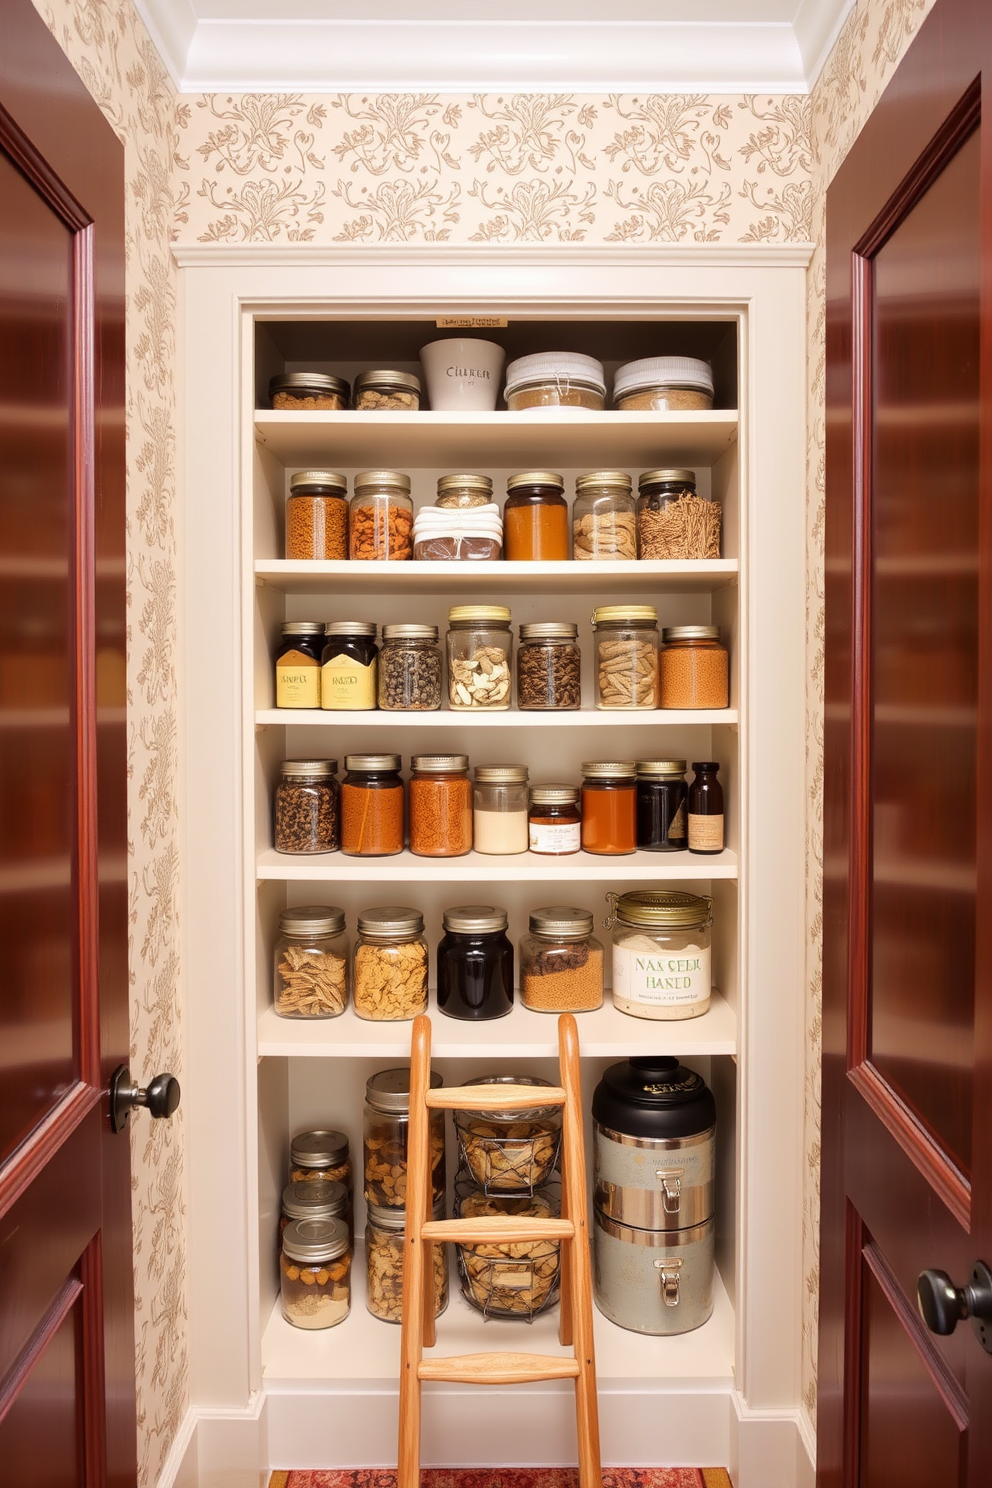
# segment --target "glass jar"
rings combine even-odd
[[[506,911],[493,906],[469,905],[447,909],[443,915],[443,935],[437,950],[437,1007],[448,1016],[469,1021],[484,1021],[503,1017],[513,1009],[514,991],[513,948],[506,934],[508,919]]]
[[[340,847],[339,821],[340,787],[336,777],[338,760],[321,760],[284,760],[281,765],[281,778],[274,792],[274,847],[277,852],[293,854],[307,853],[312,854],[337,851]]]
[[[279,934],[274,951],[274,1010],[279,1016],[293,1018],[332,1018],[344,1012],[348,996],[348,946],[344,910],[333,906],[310,905],[289,907],[279,914]]]
[[[469,758],[465,755],[414,755],[411,760],[412,775],[409,784],[409,848],[414,855],[433,857],[456,857],[468,853],[472,847],[472,785],[468,775]]]
[[[379,656],[378,703],[380,709],[388,711],[431,711],[440,709],[442,700],[442,656],[438,641],[438,626],[404,623],[383,625],[382,631],[383,645]]]
[[[711,409],[713,405],[714,385],[711,363],[700,359],[680,356],[661,356],[632,361],[618,368],[614,380],[614,406],[621,411],[694,411]]]
[[[421,396],[421,386],[419,378],[413,374],[395,370],[376,369],[360,373],[354,380],[354,409],[359,410],[373,410],[382,409],[408,411],[415,411],[420,408]]]
[[[692,766],[695,776],[688,793],[688,846],[690,852],[701,854],[713,854],[722,852],[724,847],[724,795],[722,785],[716,778],[720,767],[717,762],[693,762]]]
[[[584,851],[602,855],[625,855],[636,851],[636,804],[635,765],[629,762],[586,762],[581,765],[583,779],[581,799],[582,827],[582,847]]]
[[[379,650],[376,644],[376,626],[373,622],[355,621],[334,621],[325,625],[325,641],[322,652],[321,681],[321,707],[326,710],[353,711],[374,710],[376,706]]]
[[[343,1132],[332,1129],[301,1132],[292,1138],[291,1148],[289,1181],[294,1184],[302,1182],[330,1181],[343,1183],[351,1195],[353,1188],[353,1175],[348,1138]]]
[[[341,1322],[349,1315],[351,1298],[350,1277],[352,1257],[348,1225],[340,1219],[303,1218],[292,1221],[283,1231],[281,1258],[281,1307],[284,1318],[295,1327],[310,1329],[328,1328]]]
[[[569,622],[534,622],[520,625],[519,630],[520,643],[517,655],[517,703],[520,710],[578,710],[581,706],[581,653],[577,642],[578,626]]]
[[[729,659],[727,650],[720,641],[720,628],[715,626],[693,625],[664,628],[662,636],[663,644],[658,660],[660,707],[682,709],[725,708],[729,706]]]
[[[529,917],[529,934],[521,939],[519,949],[519,979],[521,1002],[530,1009],[555,1013],[594,1010],[602,1005],[604,992],[604,953],[602,944],[593,936],[593,914],[578,907],[553,906],[532,911]]]
[[[410,494],[411,486],[410,477],[400,472],[385,470],[370,470],[355,475],[349,518],[349,557],[353,560],[388,561],[409,560],[412,554],[413,503]]]
[[[592,617],[596,648],[596,708],[603,710],[652,710],[658,707],[658,629],[656,608],[645,605],[598,606]]]
[[[579,475],[575,481],[576,494],[572,514],[572,555],[575,560],[619,561],[637,559],[636,528],[636,510],[631,478],[624,471],[607,470]]]
[[[319,470],[299,471],[291,477],[285,517],[285,558],[292,560],[343,560],[347,558],[348,506],[346,477],[339,473]]]
[[[606,388],[603,364],[593,357],[571,352],[548,352],[524,356],[509,363],[506,368],[504,397],[509,411],[520,411],[533,408],[559,407],[602,411],[606,405]]]
[[[436,488],[437,493],[435,505],[439,508],[456,509],[475,509],[492,503],[493,493],[493,483],[491,477],[475,474],[448,474],[438,478]]]
[[[636,840],[638,849],[662,852],[683,851],[687,845],[686,799],[686,760],[658,760],[636,762]]]
[[[527,852],[529,842],[529,811],[528,768],[521,765],[476,766],[473,805],[473,842],[476,853],[503,855]]]
[[[400,756],[392,754],[355,754],[345,756],[346,774],[341,786],[341,849],[346,855],[365,856],[385,856],[402,853],[404,836],[404,788],[399,774]]]
[[[281,374],[271,377],[269,385],[270,404],[274,410],[289,411],[339,411],[347,408],[351,388],[345,380],[329,374],[313,372],[295,372]]]
[[[384,1208],[402,1210],[406,1206],[410,1070],[404,1067],[385,1070],[372,1075],[367,1082],[364,1118],[364,1194],[368,1203]],[[443,1203],[445,1188],[444,1111],[433,1108],[430,1113],[430,1143],[432,1198],[435,1203]],[[436,1070],[431,1073],[431,1089],[438,1089],[444,1081]]]
[[[528,826],[528,846],[532,853],[554,856],[570,855],[581,849],[581,815],[579,805],[579,788],[566,784],[542,784],[531,787]]]
[[[638,482],[637,523],[638,557],[650,560],[684,560],[719,559],[723,507],[720,503],[697,496],[694,470],[678,468],[666,468],[642,472]]]
[[[560,1292],[560,1241],[530,1239],[516,1242],[459,1243],[455,1248],[462,1294],[483,1316],[530,1321],[557,1303]],[[472,1219],[492,1217],[546,1219],[560,1216],[560,1195],[552,1186],[533,1193],[490,1195],[466,1183],[456,1189],[455,1218]]]
[[[485,1193],[532,1191],[546,1183],[559,1164],[563,1112],[560,1107],[534,1107],[501,1112],[486,1109],[453,1111],[453,1116],[461,1166]],[[540,1077],[509,1074],[476,1077],[464,1082],[464,1086],[481,1085],[518,1085],[528,1087],[548,1087],[550,1082]]]
[[[292,708],[315,709],[321,707],[321,657],[323,646],[324,623],[320,622],[292,621],[281,625],[281,640],[274,662],[275,702],[276,708]]]
[[[612,980],[614,1005],[622,1012],[651,1020],[680,1020],[700,1016],[709,1009],[711,992],[711,969],[712,901],[709,897],[674,891],[642,891],[607,895],[612,911],[605,924],[613,929]]]
[[[564,481],[561,475],[547,471],[532,471],[511,475],[507,482],[507,496],[503,510],[504,549],[506,561],[564,561],[569,558],[568,505],[563,495]]]
[[[508,710],[510,706],[512,637],[510,609],[501,606],[481,605],[459,605],[448,610],[449,629],[447,634],[448,692],[450,708],[458,710]]]
[[[368,1205],[366,1230],[367,1308],[378,1319],[394,1323],[402,1323],[403,1279],[405,1244],[405,1210]],[[447,1306],[449,1297],[448,1280],[447,1247],[437,1243],[433,1248],[434,1282],[434,1317],[440,1316]],[[443,1219],[445,1206],[442,1198],[434,1205],[432,1218]]]
[[[370,1021],[405,1021],[427,1011],[428,997],[428,953],[423,914],[414,909],[395,906],[368,910],[358,915],[358,935],[354,967],[354,1005],[357,1016]]]
[[[292,1182],[284,1188],[282,1196],[280,1227],[280,1236],[291,1221],[307,1218],[324,1220],[340,1219],[348,1223],[350,1215],[350,1197],[347,1187],[340,1181],[318,1180]]]

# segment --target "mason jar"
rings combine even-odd
[[[300,372],[278,374],[270,379],[269,388],[270,403],[274,410],[287,411],[340,411],[346,409],[349,401],[350,389],[348,382],[331,374],[304,371]]]
[[[597,359],[584,354],[571,352],[548,352],[527,355],[510,362],[506,367],[504,397],[509,411],[514,412],[535,408],[560,407],[603,411],[606,405],[606,386],[603,364]]]
[[[547,783],[531,787],[528,823],[529,851],[536,854],[559,856],[577,853],[581,847],[581,814],[579,804],[579,788],[568,784]]]
[[[566,561],[569,557],[568,506],[563,494],[564,482],[562,475],[548,471],[531,471],[511,475],[507,482],[507,495],[503,511],[504,556],[507,561]]]
[[[365,856],[385,856],[402,853],[404,838],[404,789],[400,774],[400,756],[393,754],[354,754],[345,756],[346,775],[341,787],[341,849],[346,855]]]
[[[348,1225],[341,1219],[302,1218],[289,1222],[282,1235],[280,1298],[283,1317],[294,1326],[310,1330],[331,1327],[343,1321],[349,1315],[351,1298],[350,1276],[352,1256]]]
[[[282,1018],[332,1018],[344,1012],[348,996],[348,939],[345,935],[345,911],[333,905],[291,906],[279,913],[279,936],[274,948],[274,1011]]]
[[[595,663],[596,707],[601,710],[655,710],[658,706],[658,619],[655,607],[647,605],[614,605],[597,607],[592,618],[595,637]]]
[[[514,996],[513,947],[506,934],[508,919],[505,909],[484,905],[466,905],[445,910],[443,916],[443,935],[437,949],[437,1008],[449,1017],[471,1021],[482,1021],[500,1018],[512,1011]]]
[[[414,374],[388,369],[374,369],[360,373],[354,380],[354,409],[359,410],[384,410],[415,411],[419,409],[421,400],[421,386],[419,378]]]
[[[370,1203],[367,1210],[367,1224],[365,1233],[367,1277],[367,1308],[379,1320],[395,1323],[402,1323],[406,1210],[378,1206]],[[434,1317],[444,1312],[449,1300],[447,1249],[443,1243],[433,1246],[434,1284]],[[433,1206],[432,1217],[436,1220],[445,1218],[445,1205],[442,1197]]]
[[[372,1075],[367,1081],[364,1115],[364,1194],[368,1203],[382,1207],[402,1210],[406,1207],[410,1081],[409,1067],[385,1069]],[[445,1130],[443,1109],[431,1109],[429,1121],[432,1195],[434,1203],[443,1202],[445,1190]],[[431,1089],[438,1089],[443,1083],[442,1077],[435,1069],[431,1074]]]
[[[661,356],[635,360],[619,367],[615,375],[613,392],[616,409],[623,411],[668,411],[679,412],[708,410],[713,407],[714,387],[712,365],[706,360],[683,356]]]
[[[458,857],[472,850],[472,786],[468,773],[468,755],[451,755],[414,755],[411,759],[412,772],[408,787],[409,805],[409,846],[414,855],[432,857]]]
[[[522,764],[476,766],[473,802],[473,846],[477,853],[503,855],[527,852],[529,843],[529,809],[528,768]]]
[[[409,475],[389,470],[371,470],[355,475],[349,518],[349,556],[351,560],[395,561],[411,559],[412,554],[413,503],[410,495],[411,483]]]
[[[407,1021],[428,1009],[428,950],[422,913],[414,909],[396,906],[366,910],[359,914],[354,969],[354,1006],[358,1016],[371,1021]]]
[[[418,623],[385,624],[382,628],[383,644],[379,655],[378,704],[381,711],[432,711],[440,709],[442,700],[442,656],[438,641],[438,626]]]
[[[290,1183],[283,1190],[281,1206],[280,1236],[290,1221],[304,1218],[329,1219],[340,1219],[348,1223],[350,1214],[350,1197],[346,1185],[337,1181],[317,1180]]]
[[[281,625],[281,640],[276,653],[274,666],[275,706],[281,708],[316,709],[321,706],[321,660],[324,630],[324,622],[292,621]]]
[[[576,495],[572,512],[572,557],[579,561],[628,561],[637,559],[636,511],[631,478],[626,472],[619,470],[606,470],[579,475],[575,482]]]
[[[604,994],[604,952],[602,944],[593,936],[593,916],[591,912],[574,906],[551,906],[532,911],[529,917],[529,933],[521,939],[519,947],[519,981],[521,1001],[524,1006],[538,1011],[555,1013],[594,1010],[602,1005]]]
[[[635,765],[627,761],[591,761],[582,763],[581,833],[583,850],[594,854],[609,855],[627,855],[636,851],[636,798]]]
[[[638,849],[659,852],[683,851],[687,846],[687,807],[686,760],[670,760],[636,761],[636,842]]]
[[[342,473],[320,470],[297,471],[290,479],[290,494],[286,502],[285,525],[285,558],[291,560],[345,560],[348,552],[348,514],[347,479]]]
[[[665,627],[662,634],[663,644],[658,660],[660,695],[659,706],[663,708],[690,709],[718,709],[729,707],[729,657],[726,647],[722,644],[720,628],[716,626],[693,625]]]
[[[338,762],[333,759],[320,760],[284,760],[281,765],[281,778],[274,792],[274,847],[277,852],[292,854],[336,852],[340,847],[339,820],[340,787],[336,777]]]
[[[347,1134],[334,1129],[299,1132],[291,1141],[289,1178],[291,1183],[323,1181],[343,1182],[350,1194],[353,1190],[353,1174]]]
[[[491,477],[475,474],[465,474],[453,473],[439,477],[436,486],[436,506],[440,508],[459,509],[472,509],[491,504],[493,499],[493,483]]]
[[[664,468],[643,472],[639,478],[637,516],[638,557],[650,560],[695,560],[720,558],[722,503],[701,497],[696,493],[695,471],[682,468]]]
[[[450,707],[455,710],[508,710],[511,702],[511,667],[512,639],[510,610],[504,606],[482,605],[457,605],[448,610],[449,629],[447,634],[448,692]]]
[[[376,624],[372,622],[346,620],[329,622],[325,627],[325,639],[322,652],[320,706],[325,710],[354,711],[370,711],[376,708],[379,648],[376,643]]]
[[[578,626],[570,622],[534,622],[519,625],[520,642],[517,653],[517,705],[522,710],[578,710],[581,706],[581,653],[577,642]]]
[[[613,910],[605,925],[613,930],[613,1003],[621,1012],[647,1019],[673,1021],[701,1016],[709,1009],[711,994],[712,899],[680,891],[666,890],[607,894]]]

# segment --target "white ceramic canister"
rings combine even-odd
[[[427,383],[430,405],[433,410],[495,411],[505,353],[498,344],[482,340],[459,338],[447,338],[424,345],[419,352]]]

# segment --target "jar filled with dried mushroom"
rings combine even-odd
[[[347,556],[348,506],[346,477],[340,473],[322,470],[304,470],[296,473],[291,477],[285,517],[285,558],[293,560],[344,560]]]
[[[510,609],[502,606],[484,605],[458,605],[449,610],[449,629],[447,635],[448,691],[450,708],[460,710],[508,710],[510,706],[512,637]]]
[[[474,1181],[487,1193],[531,1191],[546,1183],[558,1164],[562,1122],[562,1109],[535,1107],[511,1111],[460,1110],[453,1113],[461,1165],[469,1171]],[[464,1085],[494,1085],[549,1086],[549,1081],[536,1077],[503,1074],[475,1077]]]
[[[278,1016],[296,1018],[328,1018],[340,1015],[346,1007],[348,994],[348,945],[344,910],[330,905],[291,906],[279,915],[279,937],[276,942],[274,956],[274,1009]]]
[[[555,1304],[559,1296],[560,1268],[560,1242],[530,1238],[519,1242],[460,1244],[455,1247],[462,1296],[487,1317],[530,1320]],[[465,1184],[457,1188],[454,1217],[468,1219],[496,1217],[546,1219],[560,1215],[560,1195],[551,1187],[532,1194],[489,1195]]]
[[[636,360],[618,368],[614,380],[614,400],[616,408],[623,411],[669,411],[678,412],[707,410],[713,407],[714,387],[712,367],[706,360],[682,356],[660,356]]]
[[[405,1248],[405,1210],[385,1208],[369,1203],[367,1213],[366,1246],[367,1286],[367,1308],[374,1316],[385,1321],[398,1323],[402,1321],[403,1267]],[[434,1316],[439,1316],[449,1303],[447,1250],[443,1243],[433,1246],[434,1282]],[[433,1219],[444,1219],[444,1198],[434,1203]]]
[[[650,560],[685,560],[716,559],[720,557],[722,506],[718,501],[707,500],[696,493],[695,471],[682,468],[665,468],[643,472],[638,481],[637,523],[638,557]]]
[[[411,485],[410,476],[400,472],[387,470],[363,471],[355,476],[349,516],[349,558],[361,561],[394,561],[409,560],[412,554],[413,503],[410,495]]]
[[[658,620],[656,607],[645,605],[598,606],[592,617],[596,648],[595,672],[596,688],[596,708],[603,710],[652,710],[658,708]]]
[[[284,1318],[294,1326],[307,1329],[318,1329],[335,1326],[349,1315],[351,1298],[350,1277],[352,1257],[348,1225],[339,1219],[302,1218],[292,1221],[283,1232],[281,1260],[281,1305]]]
[[[338,760],[322,760],[284,760],[281,766],[281,777],[274,794],[274,847],[277,852],[296,854],[326,853],[340,850],[339,813],[340,787],[336,777]]]
[[[415,411],[419,409],[421,400],[421,383],[416,375],[396,370],[375,369],[360,373],[354,380],[354,409],[359,410],[387,410]]]
[[[289,1223],[297,1219],[312,1218],[324,1220],[341,1219],[348,1223],[350,1214],[350,1196],[346,1185],[340,1182],[324,1180],[312,1180],[291,1183],[283,1189],[280,1225],[280,1236]]]
[[[367,1202],[385,1208],[404,1209],[406,1202],[410,1071],[404,1067],[380,1071],[367,1080],[364,1120],[364,1191]],[[444,1116],[443,1110],[435,1109],[430,1112],[430,1145],[433,1201],[443,1201],[445,1189]],[[443,1082],[440,1073],[432,1071],[431,1088],[439,1088]]]
[[[289,1179],[291,1183],[325,1181],[344,1183],[350,1195],[353,1190],[353,1175],[348,1138],[344,1132],[333,1129],[303,1131],[292,1138]]]
[[[375,1021],[398,1021],[411,1019],[428,1008],[428,952],[423,915],[417,910],[395,906],[368,910],[358,915],[358,936],[354,968],[354,1003],[356,1013],[362,1018]]]
[[[520,710],[578,710],[581,705],[581,653],[577,642],[578,626],[570,622],[531,622],[519,626],[520,643],[517,654],[517,702]]]
[[[578,560],[616,561],[637,559],[636,512],[631,479],[624,471],[606,470],[579,475],[575,481],[576,496],[572,512],[572,529],[573,559]]]
[[[274,410],[289,411],[339,411],[347,408],[350,391],[349,384],[342,379],[326,373],[308,372],[295,372],[276,375],[270,379],[269,392],[271,405]]]

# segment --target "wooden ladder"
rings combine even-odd
[[[430,1086],[431,1026],[428,1015],[417,1016],[412,1029],[407,1194],[399,1404],[398,1488],[420,1488],[421,1384],[426,1380],[485,1385],[519,1384],[556,1379],[574,1380],[580,1488],[602,1488],[592,1315],[592,1285],[587,1217],[578,1035],[574,1016],[565,1013],[558,1023],[560,1083],[558,1087],[487,1085],[432,1090]],[[573,1349],[570,1357],[520,1353],[482,1353],[424,1359],[423,1349],[436,1345],[433,1248],[436,1243],[509,1243],[556,1239],[561,1245],[560,1344]],[[429,1125],[431,1109],[504,1111],[562,1106],[563,1110],[561,1161],[562,1199],[560,1219],[488,1217],[434,1221],[432,1215]]]

